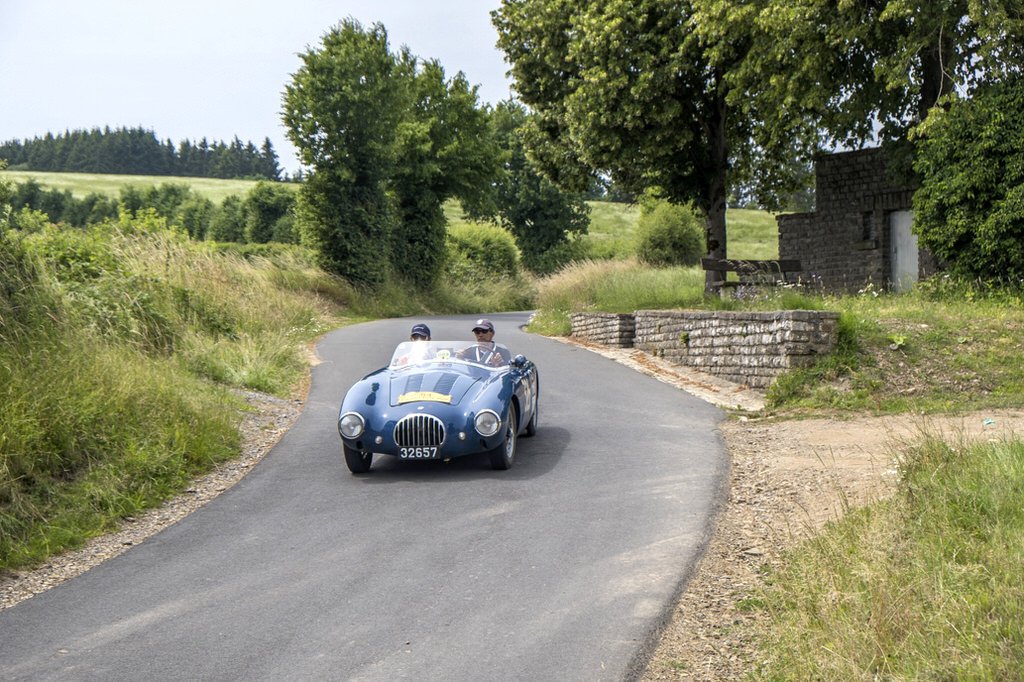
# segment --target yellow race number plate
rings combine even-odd
[[[429,391],[408,392],[398,397],[398,404],[402,404],[419,401],[427,401],[447,403],[451,404],[452,396]]]

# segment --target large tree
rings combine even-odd
[[[679,204],[693,203],[706,217],[707,251],[712,257],[726,258],[725,210],[729,183],[750,176],[754,168],[775,179],[794,177],[778,170],[802,160],[800,154],[779,155],[771,146],[756,144],[758,119],[734,114],[730,107],[732,83],[725,76],[749,55],[749,25],[735,20],[716,32],[699,33],[695,19],[700,3],[690,1],[658,0],[610,0],[601,4],[581,0],[505,0],[493,16],[519,98],[537,112],[528,141],[537,163],[559,184],[583,190],[595,175],[608,174],[617,186],[635,194],[657,186],[670,201]],[[785,140],[792,150],[793,137]]]
[[[1011,73],[1019,75],[1024,19],[1020,0],[757,0],[746,4],[731,0],[695,0],[701,8],[696,18],[703,31],[741,21],[753,41],[749,56],[729,76],[738,106],[748,105],[771,114],[762,121],[776,135],[785,135],[794,124],[822,134],[821,144],[857,147],[873,142],[906,141],[912,129],[926,119],[930,110],[956,91],[967,96],[976,86]]]
[[[378,23],[366,31],[354,19],[347,19],[324,34],[320,48],[310,49],[302,55],[302,65],[284,91],[282,115],[289,139],[298,150],[299,159],[310,171],[299,192],[297,210],[302,240],[316,251],[321,267],[357,282],[373,286],[385,280],[389,264],[388,255],[390,204],[385,185],[395,169],[397,132],[405,116],[406,80],[396,77],[396,61],[389,49],[386,29]]]
[[[488,122],[488,111],[479,105],[476,86],[471,87],[461,71],[448,80],[441,65],[433,60],[422,62],[404,50],[399,60],[402,72],[409,84],[408,116],[401,127],[399,138],[400,157],[388,185],[397,205],[397,219],[391,235],[391,257],[394,268],[419,285],[428,285],[442,272],[446,223],[443,203],[454,197],[467,206],[478,204],[496,178],[500,168],[498,154]]]
[[[487,109],[478,107],[477,89],[470,86],[461,72],[449,80],[437,61],[421,61],[403,48],[399,54],[390,53],[385,28],[378,24],[367,31],[350,19],[326,34],[321,48],[303,55],[304,64],[285,91],[284,119],[304,165],[312,169],[299,194],[298,213],[303,240],[321,254],[321,265],[349,279],[371,285],[384,281],[389,268],[419,285],[429,285],[443,268],[445,224],[443,202],[455,197],[468,206],[478,202],[499,173],[498,155],[489,129]]]

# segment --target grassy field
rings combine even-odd
[[[586,245],[586,250],[596,260],[628,260],[635,252],[635,234],[640,212],[639,205],[604,202],[588,202],[591,209],[591,224],[587,235],[581,238]],[[726,215],[728,244],[727,251],[730,258],[743,259],[769,259],[778,258],[778,239],[776,222],[773,214],[763,211],[740,209],[729,209]]]
[[[779,258],[778,245],[778,230],[774,215],[765,211],[742,209],[728,209],[726,214],[727,230],[727,252],[730,259],[775,259]]]
[[[140,187],[159,185],[164,183],[183,184],[187,185],[196,193],[206,197],[218,205],[229,195],[245,196],[256,182],[249,180],[231,180],[208,178],[72,173],[56,173],[33,171],[19,171],[5,170],[0,172],[0,179],[6,179],[16,184],[32,178],[45,188],[70,191],[75,198],[82,199],[92,193],[113,197],[117,197],[122,187],[129,185]],[[285,186],[298,188],[298,185],[288,183]]]

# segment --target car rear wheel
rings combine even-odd
[[[505,436],[501,444],[490,452],[490,456],[492,468],[496,470],[506,470],[511,467],[515,454],[518,423],[516,410],[514,406],[510,406],[508,416],[505,421]]]
[[[343,444],[344,453],[346,464],[352,474],[358,474],[365,473],[370,470],[372,462],[372,453],[359,451],[351,448]]]

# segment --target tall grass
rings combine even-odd
[[[760,596],[770,620],[764,629],[763,658],[755,679],[917,680],[934,679],[1020,680],[1024,674],[1024,587],[1020,574],[1024,547],[1024,445],[1019,440],[973,443],[932,437],[903,455],[900,489],[894,498],[849,515],[792,552]]]
[[[568,314],[579,311],[620,312],[648,308],[662,308],[689,307],[697,304],[703,297],[703,275],[694,268],[680,267],[657,269],[642,266],[636,261],[611,260],[607,261],[573,263],[541,282],[537,298],[538,313],[531,324],[531,330],[549,334],[568,334],[571,326]]]
[[[244,387],[284,395],[297,386],[307,365],[307,347],[323,330],[343,323],[338,311],[352,291],[341,282],[314,269],[299,249],[283,249],[273,257],[248,259],[194,242],[151,215],[82,231],[48,226],[32,234],[9,232],[0,235],[0,261],[5,275],[0,286],[0,507],[0,568],[29,565],[110,528],[122,517],[154,505],[185,487],[194,476],[238,454],[237,424],[245,404],[230,389]]]
[[[111,528],[113,521],[153,505],[185,487],[190,479],[217,463],[237,455],[237,431],[233,428],[241,403],[224,391],[180,372],[173,359],[147,357],[110,344],[96,330],[53,337],[24,339],[30,346],[5,347],[0,379],[3,406],[0,422],[0,567],[25,565],[81,543],[82,539]],[[19,362],[12,364],[9,352],[13,350]]]
[[[1024,348],[1021,333],[1024,328],[1024,294],[1015,288],[993,289],[939,275],[906,293],[879,293],[868,286],[857,295],[821,298],[821,306],[841,312],[841,344],[834,353],[811,368],[791,371],[774,383],[768,395],[775,409],[818,411],[853,410],[880,414],[953,412],[991,408],[1019,407],[1024,399],[1024,364],[1020,360]]]
[[[724,297],[708,297],[704,292],[705,274],[699,267],[672,267],[656,268],[643,265],[634,260],[576,262],[540,282],[537,297],[537,313],[531,324],[531,331],[547,334],[568,334],[571,329],[570,313],[582,311],[609,312],[629,312],[645,309],[706,309],[733,310],[822,309],[822,299],[798,290],[772,287],[739,289]]]

